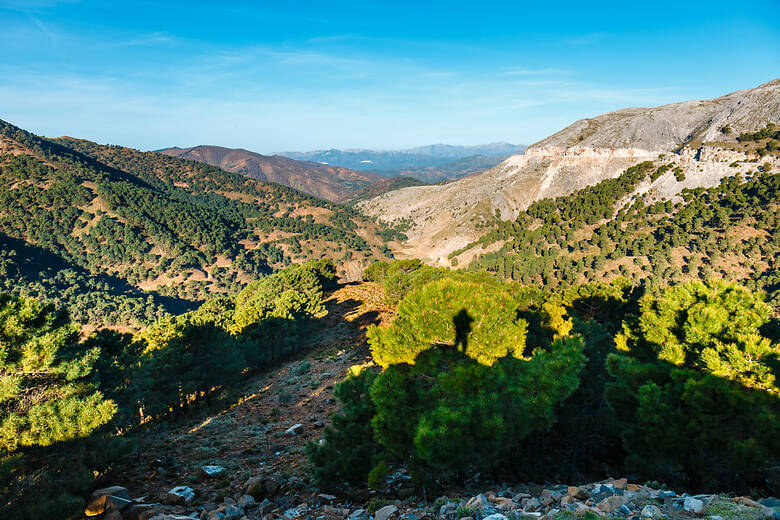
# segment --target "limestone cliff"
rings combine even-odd
[[[757,130],[770,122],[780,122],[780,79],[753,89],[741,91],[709,101],[693,101],[647,109],[639,108],[627,109],[580,121],[530,147],[524,155],[516,155],[484,173],[444,185],[406,188],[384,194],[358,204],[361,210],[388,223],[407,222],[411,225],[399,256],[407,255],[426,259],[435,264],[450,265],[448,254],[471,243],[484,233],[485,226],[492,218],[513,219],[531,203],[542,198],[561,196],[619,175],[627,168],[641,161],[652,160],[659,164],[673,162],[683,170],[685,179],[679,182],[671,171],[640,189],[660,198],[673,196],[684,188],[715,186],[724,177],[757,168],[745,153],[728,150],[728,145],[740,132]],[[718,140],[719,146],[701,144]],[[469,261],[472,256],[466,255],[460,261]]]

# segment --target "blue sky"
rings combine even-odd
[[[628,106],[649,106],[690,99],[706,99],[780,78],[780,1],[711,2],[402,2],[229,2],[0,0],[0,118],[45,136],[68,135],[144,149],[209,144],[246,148],[264,153],[329,148],[400,148],[433,143],[472,144],[499,141],[530,144],[581,118]]]

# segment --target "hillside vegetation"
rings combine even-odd
[[[0,121],[0,516],[20,520],[94,517],[103,520],[253,519],[382,520],[485,520],[631,518],[687,520],[697,517],[755,520],[776,517],[780,503],[770,497],[780,493],[780,274],[778,136],[774,126],[744,116],[765,107],[741,107],[713,140],[714,122],[662,152],[588,148],[544,150],[513,157],[486,174],[440,186],[409,186],[348,207],[196,161],[70,138],[44,139]],[[680,105],[697,116],[777,87],[772,84],[705,103]],[[358,212],[377,202],[407,201],[389,226]],[[423,235],[437,264],[391,257]],[[653,108],[618,112],[628,120],[623,136]],[[367,188],[360,197],[418,181],[401,179]],[[451,147],[436,145],[417,152],[441,158]],[[576,124],[555,139],[576,139]],[[618,130],[612,113],[604,127]]]
[[[673,199],[654,201],[650,195],[628,198],[640,183],[662,175],[670,166],[644,162],[628,169],[616,179],[610,179],[567,196],[535,202],[514,221],[496,221],[493,230],[480,238],[479,245],[503,244],[497,252],[485,254],[470,265],[469,269],[486,271],[528,284],[541,283],[550,288],[623,276],[635,281],[646,279],[651,287],[661,287],[670,283],[694,279],[726,278],[743,281],[751,287],[767,291],[770,299],[776,304],[780,295],[780,282],[777,263],[780,249],[778,218],[780,194],[780,175],[760,165],[744,177],[739,175],[726,179],[715,188],[686,190]]]
[[[327,312],[323,303],[323,289],[335,283],[335,265],[325,260],[292,266],[247,286],[237,296],[212,298],[195,311],[164,318],[133,336],[104,329],[80,341],[80,327],[52,306],[32,299],[0,295],[0,386],[2,390],[0,430],[0,512],[13,518],[69,518],[82,509],[81,496],[94,478],[132,451],[135,431],[178,417],[205,401],[209,405],[220,400],[249,373],[290,356],[306,344],[303,338]]]
[[[384,229],[347,208],[305,195],[287,187],[257,181],[203,164],[116,146],[109,146],[68,138],[47,140],[0,121],[0,241],[5,245],[0,260],[4,288],[15,293],[48,298],[63,303],[79,321],[102,325],[138,326],[154,319],[167,311],[178,312],[214,293],[233,294],[249,283],[283,266],[313,258],[330,257],[341,264],[385,257],[386,246],[377,233]]]
[[[780,456],[777,416],[780,406],[774,366],[780,353],[777,324],[763,294],[724,280],[692,281],[662,289],[634,285],[624,278],[554,290],[501,281],[483,273],[456,272],[408,261],[374,264],[365,275],[383,284],[389,301],[397,301],[397,314],[391,325],[369,328],[367,335],[373,363],[355,369],[336,390],[345,414],[333,418],[333,426],[325,431],[324,442],[308,447],[316,480],[327,489],[343,492],[351,486],[369,486],[380,492],[387,487],[387,476],[405,467],[417,488],[436,490],[479,475],[492,481],[523,474],[529,480],[552,479],[574,481],[627,472],[699,490],[745,490],[752,486],[774,486],[773,468]]]
[[[360,210],[388,224],[409,223],[400,250],[410,257],[422,258],[438,265],[453,266],[451,254],[480,239],[486,230],[485,225],[495,218],[511,222],[532,204],[542,199],[560,197],[616,177],[628,168],[650,159],[660,166],[670,164],[670,169],[650,183],[638,186],[637,196],[649,191],[655,200],[676,198],[683,189],[712,188],[724,178],[740,173],[744,178],[765,162],[777,170],[780,164],[772,123],[780,122],[780,79],[754,88],[703,101],[689,101],[656,107],[625,109],[578,121],[528,148],[523,155],[515,155],[487,171],[441,185],[402,188],[359,203]],[[463,266],[478,255],[499,249],[495,246],[487,250],[474,250],[458,257],[458,265]]]

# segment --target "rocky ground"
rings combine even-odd
[[[216,413],[203,409],[166,427],[150,428],[140,436],[138,449],[102,480],[106,485],[119,484],[95,491],[85,507],[85,517],[107,520],[277,520],[494,520],[600,518],[666,518],[672,520],[695,518],[722,520],[780,518],[780,502],[774,499],[678,494],[673,491],[629,483],[624,479],[577,486],[520,484],[486,490],[487,485],[474,482],[443,497],[415,497],[409,476],[400,471],[389,477],[389,494],[366,493],[361,500],[322,494],[308,483],[304,447],[308,442],[319,438],[331,412],[337,408],[332,389],[351,366],[370,359],[363,332],[368,324],[389,321],[393,310],[384,304],[384,294],[378,285],[366,283],[342,286],[327,299],[328,313],[304,354],[248,380],[236,403]],[[389,497],[408,497],[398,501]]]
[[[527,519],[560,520],[580,518],[589,519],[662,519],[677,520],[699,518],[714,520],[751,520],[780,518],[780,502],[776,499],[761,499],[757,501],[747,497],[678,494],[673,491],[629,483],[624,478],[577,486],[558,485],[554,486],[518,485],[473,495],[443,496],[427,502],[412,499],[392,501],[375,498],[369,502],[357,504],[300,487],[300,482],[293,479],[279,480],[268,477],[251,477],[233,496],[224,496],[220,502],[196,503],[196,492],[188,486],[175,487],[167,493],[162,503],[147,503],[140,499],[133,500],[125,487],[114,487],[95,491],[84,513],[108,520],[248,520],[252,519],[315,520],[516,520]],[[204,478],[216,479],[226,470],[218,466],[202,467]],[[403,481],[403,474],[396,474],[396,480]]]
[[[337,407],[333,394],[334,385],[344,378],[350,366],[366,362],[371,357],[363,334],[367,325],[388,320],[393,311],[384,302],[384,293],[378,284],[365,283],[342,286],[328,297],[326,304],[329,311],[298,356],[248,379],[232,396],[232,401],[224,400],[211,411],[204,407],[169,424],[159,424],[130,435],[138,444],[134,452],[100,480],[106,484],[119,483],[131,490],[134,496],[145,496],[147,501],[164,501],[168,491],[176,486],[188,486],[195,490],[198,502],[220,502],[224,496],[235,494],[247,479],[254,476],[273,475],[284,478],[306,473],[305,444],[321,438],[322,430]],[[219,466],[225,469],[222,474],[204,477],[202,466]]]

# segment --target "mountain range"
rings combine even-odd
[[[243,149],[237,149],[208,145],[200,145],[186,148],[172,147],[156,151],[170,156],[199,161],[260,180],[285,185],[317,197],[336,202],[346,202],[362,195],[358,194],[369,185],[377,184],[372,193],[382,193],[386,187],[401,184],[381,182],[386,178],[410,177],[426,183],[438,183],[467,176],[491,168],[512,154],[524,152],[525,146],[506,143],[493,143],[484,145],[462,146],[438,144],[397,151],[353,150],[332,150],[309,152],[290,152],[273,155],[265,155]]]
[[[780,302],[780,172],[780,81],[710,100],[623,110],[576,122],[489,170],[432,186],[406,176],[384,177],[336,166],[215,147],[146,152],[69,137],[43,138],[0,120],[0,293],[0,321],[0,392],[5,415],[0,430],[7,461],[0,509],[7,518],[156,518],[246,518],[315,516],[324,519],[404,518],[432,513],[424,485],[447,495],[432,506],[442,520],[463,515],[568,518],[572,515],[688,519],[701,512],[731,518],[773,518],[776,499],[731,498],[724,493],[776,496],[778,456],[776,359]],[[457,499],[464,477],[479,484],[501,481],[498,491]],[[419,151],[437,161],[451,149],[439,145]],[[344,202],[332,202],[281,184],[276,179]],[[561,485],[506,484],[506,476]],[[469,154],[453,172],[484,164]],[[635,483],[606,478],[636,472]],[[418,175],[436,175],[441,166],[424,166]],[[669,490],[668,481],[685,487],[680,497]]]
[[[654,199],[675,198],[683,189],[715,186],[725,177],[754,170],[763,153],[753,145],[740,142],[740,134],[760,130],[768,124],[780,122],[780,80],[775,80],[755,88],[736,92],[712,100],[684,102],[650,108],[630,108],[579,121],[529,147],[523,155],[514,155],[486,172],[443,185],[406,188],[383,194],[358,204],[362,211],[390,225],[403,222],[407,238],[399,254],[422,258],[441,265],[451,265],[453,253],[468,248],[456,258],[462,264],[487,251],[471,246],[497,220],[513,220],[532,203],[541,199],[561,196],[618,176],[628,168],[644,161],[654,161],[659,165],[668,165],[663,175],[639,186],[629,198],[646,193]],[[777,155],[769,154],[766,158],[772,167],[777,168]]]
[[[215,146],[202,145],[188,148],[169,148],[158,151],[166,155],[203,162],[262,181],[278,183],[330,201],[343,202],[356,192],[368,185],[382,181],[384,177],[368,171],[357,171],[342,167],[292,159],[277,155],[268,156],[242,149],[234,149]]]
[[[515,145],[503,142],[469,146],[437,144],[401,150],[335,149],[304,152],[281,152],[280,155],[299,160],[312,161],[332,165],[337,165],[353,169],[373,171],[388,176],[394,176],[406,172],[413,172],[428,168],[445,166],[466,158],[480,156],[487,158],[505,158],[510,155],[522,153],[527,148],[523,145]],[[424,181],[430,181],[430,179],[417,177]],[[454,178],[444,174],[444,178]]]

